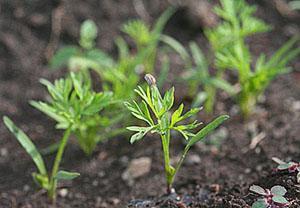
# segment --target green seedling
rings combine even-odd
[[[105,128],[110,126],[110,120],[105,116],[100,116],[99,112],[109,105],[111,102],[112,92],[104,92],[96,93],[91,88],[91,84],[88,78],[86,78],[84,73],[76,73],[71,72],[69,78],[56,80],[53,84],[46,80],[42,79],[41,83],[47,87],[51,99],[49,102],[31,101],[30,104],[57,122],[56,129],[67,129],[71,126],[71,132],[75,134],[78,142],[83,151],[87,154],[91,154],[98,142],[106,138],[105,135],[106,131]]]
[[[274,208],[272,207],[281,208],[287,207],[289,206],[289,202],[287,200],[284,196],[287,192],[287,190],[283,187],[278,185],[274,186],[269,190],[270,189],[265,189],[257,185],[253,185],[250,187],[250,191],[251,191],[263,197],[263,198],[258,199],[254,204],[253,202],[252,208]]]
[[[10,131],[16,137],[18,141],[21,145],[31,157],[36,166],[38,170],[38,173],[33,173],[32,175],[35,181],[39,186],[47,191],[50,199],[55,200],[56,194],[57,182],[61,180],[71,180],[79,176],[81,174],[74,172],[70,172],[62,170],[59,170],[60,163],[63,155],[64,150],[70,135],[71,131],[71,127],[68,127],[65,131],[62,138],[61,138],[59,146],[52,169],[51,173],[48,173],[43,159],[36,147],[28,136],[11,121],[8,117],[4,116],[3,119],[4,123]]]
[[[289,161],[291,162],[285,162],[275,157],[272,157],[273,161],[275,161],[278,165],[276,169],[276,171],[285,171],[289,173],[297,173],[297,183],[300,183],[300,163]]]
[[[218,74],[212,75],[209,70],[209,61],[204,55],[200,48],[195,42],[191,42],[189,45],[191,53],[190,57],[189,53],[182,44],[173,38],[165,35],[163,35],[161,40],[172,48],[178,53],[185,63],[186,73],[185,71],[184,79],[189,85],[190,89],[190,93],[193,97],[196,94],[195,98],[193,102],[193,107],[200,106],[204,101],[204,108],[207,113],[212,113],[213,111],[217,89],[225,90],[229,95],[235,95],[236,91],[233,86],[232,86]],[[198,92],[200,86],[201,86],[204,91]]]
[[[57,122],[56,128],[65,130],[63,136],[59,143],[54,163],[50,175],[47,171],[43,160],[40,153],[27,135],[21,130],[7,117],[3,118],[4,122],[7,127],[14,135],[22,146],[32,158],[39,172],[32,175],[37,184],[47,191],[49,198],[54,200],[56,196],[57,181],[62,180],[70,180],[78,176],[78,173],[64,171],[59,169],[65,147],[71,134],[75,134],[82,149],[88,154],[92,151],[99,140],[95,132],[104,121],[97,113],[110,103],[111,93],[96,93],[91,90],[90,83],[83,82],[86,80],[83,74],[79,74],[71,73],[68,78],[56,80],[54,84],[53,84],[46,80],[42,79],[41,81],[47,88],[52,100],[47,103],[45,102],[30,101],[31,105],[38,109]]]
[[[158,44],[162,35],[162,32],[167,22],[172,15],[176,10],[173,8],[169,8],[160,16],[154,25],[152,29],[144,22],[140,20],[131,20],[123,25],[122,31],[129,35],[134,41],[136,45],[137,50],[137,54],[145,54],[145,58],[143,64],[145,69],[143,70],[147,73],[153,73],[157,54]]]
[[[155,78],[148,73],[145,78],[149,85],[145,93],[143,88],[139,87],[134,91],[142,98],[142,102],[139,104],[135,101],[132,103],[124,103],[131,112],[133,116],[147,123],[147,127],[139,126],[133,126],[127,127],[128,130],[136,132],[131,138],[129,142],[133,143],[141,139],[148,133],[157,133],[161,138],[164,157],[167,186],[167,193],[171,192],[173,182],[176,174],[180,168],[188,152],[193,145],[205,137],[227,119],[230,118],[226,115],[220,116],[196,133],[191,132],[201,124],[196,120],[188,124],[183,124],[181,123],[200,111],[200,108],[194,108],[183,114],[184,105],[182,103],[174,113],[171,113],[171,109],[174,104],[174,88],[172,88],[166,92],[164,96],[162,96],[156,84]],[[171,165],[170,158],[170,152],[171,130],[179,132],[185,139],[187,143],[183,151],[179,160],[175,166]]]
[[[122,26],[122,31],[129,35],[134,42],[137,48],[136,53],[130,53],[128,44],[120,36],[116,40],[116,44],[118,48],[119,56],[117,60],[114,59],[100,49],[95,48],[95,40],[97,36],[97,28],[95,23],[91,20],[87,20],[81,25],[79,46],[70,46],[60,49],[54,56],[50,62],[50,66],[53,68],[58,68],[66,64],[71,71],[86,70],[91,69],[96,71],[100,76],[104,89],[109,90],[114,92],[114,96],[116,100],[122,100],[132,98],[133,90],[138,83],[140,74],[144,71],[148,72],[152,72],[154,69],[159,39],[163,29],[167,21],[174,12],[174,8],[168,8],[156,22],[152,30],[150,30],[150,27],[140,20],[132,20]]]
[[[289,72],[291,68],[287,67],[288,62],[295,58],[300,52],[300,47],[292,49],[299,38],[293,38],[286,43],[274,53],[272,57],[267,59],[264,53],[260,55],[255,64],[252,63],[250,51],[246,43],[245,38],[254,34],[270,30],[270,27],[262,21],[254,17],[253,14],[256,10],[256,7],[248,5],[244,0],[221,0],[221,7],[215,7],[215,11],[218,16],[224,20],[215,28],[206,30],[205,33],[209,40],[215,54],[215,64],[219,71],[224,71],[224,69],[232,69],[238,71],[238,80],[240,87],[240,92],[237,96],[241,111],[246,118],[253,110],[259,97],[274,78],[281,74]]]
[[[38,173],[33,173],[32,175],[35,181],[39,186],[47,191],[50,199],[55,200],[56,196],[57,182],[63,180],[71,180],[79,176],[80,174],[76,172],[70,172],[62,170],[59,170],[60,163],[62,158],[63,154],[65,148],[71,133],[72,126],[68,126],[64,132],[63,136],[60,141],[59,147],[55,158],[51,173],[48,173],[46,169],[45,163],[36,147],[28,136],[11,121],[8,117],[4,116],[3,119],[4,123],[9,130],[16,138],[21,145],[31,157],[36,166],[38,170]]]

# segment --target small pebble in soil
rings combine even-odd
[[[2,148],[1,147],[0,152],[1,157],[6,157],[8,154],[8,150],[6,148]]]
[[[97,174],[97,176],[101,178],[105,176],[106,175],[104,171],[99,171]]]
[[[239,107],[237,105],[233,105],[230,109],[229,114],[232,116],[234,116],[238,114],[239,112]]]
[[[113,205],[118,205],[120,203],[120,199],[116,198],[111,198],[107,201]]]
[[[122,162],[122,165],[127,165],[129,161],[129,158],[127,156],[122,156],[119,160],[121,164]]]
[[[295,111],[300,111],[300,100],[296,100],[298,101],[294,101],[292,104],[292,109]]]
[[[250,168],[246,168],[244,172],[246,173],[244,174],[248,174],[251,173],[251,169]]]
[[[64,188],[60,189],[58,192],[59,196],[61,196],[63,198],[67,196],[68,194],[68,189]]]
[[[24,192],[28,192],[30,190],[30,186],[26,184],[25,186],[24,184],[23,190]]]
[[[122,179],[127,182],[129,186],[133,185],[134,179],[135,179],[142,176],[146,174],[150,171],[152,162],[151,158],[147,157],[143,157],[139,158],[131,160],[127,168],[123,173],[122,175]]]
[[[193,165],[202,163],[201,162],[201,159],[199,155],[195,154],[192,154],[188,155],[188,156],[186,160],[186,163],[189,165]]]
[[[92,185],[96,187],[97,185],[98,187],[99,182],[96,180],[95,179],[92,183]]]

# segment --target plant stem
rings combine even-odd
[[[56,156],[52,170],[50,181],[50,185],[48,191],[48,197],[54,201],[55,201],[56,195],[57,179],[56,181],[55,177],[59,169],[59,167],[62,157],[64,150],[71,132],[71,127],[68,127],[65,131],[60,143],[60,145],[57,153]]]
[[[189,151],[189,147],[187,146],[186,146],[181,156],[179,161],[178,162],[176,166],[175,171],[173,178],[173,181],[175,177],[183,162],[186,156],[188,151]]]
[[[172,172],[170,164],[169,148],[170,136],[170,130],[167,130],[165,134],[163,135],[161,135],[163,149],[164,157],[165,168],[167,184],[167,193],[169,193],[171,192],[172,182]]]

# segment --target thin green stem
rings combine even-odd
[[[57,181],[55,178],[56,175],[59,169],[59,168],[63,153],[69,137],[71,133],[71,127],[69,127],[69,128],[65,130],[64,134],[60,143],[60,145],[57,153],[56,156],[52,170],[50,181],[50,185],[48,191],[48,197],[54,201],[56,197],[56,193]]]
[[[190,147],[188,146],[186,146],[181,156],[179,161],[178,162],[176,166],[172,180],[172,184],[175,177],[183,162],[188,152]]]
[[[169,146],[170,138],[170,132],[168,129],[164,135],[161,135],[163,149],[164,157],[165,168],[167,184],[167,193],[169,193],[171,192],[172,180],[172,172],[170,164]]]

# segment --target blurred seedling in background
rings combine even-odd
[[[190,117],[197,114],[202,108],[193,108],[185,113],[183,114],[184,105],[182,103],[175,112],[171,113],[171,109],[174,104],[174,87],[169,90],[162,96],[156,84],[156,80],[152,75],[148,74],[144,77],[149,85],[145,92],[142,87],[138,87],[135,91],[143,100],[138,104],[135,100],[132,104],[127,102],[125,104],[132,114],[132,115],[148,124],[148,126],[133,126],[127,127],[128,130],[136,132],[130,139],[130,144],[140,140],[148,133],[157,133],[161,137],[164,158],[166,179],[167,183],[167,192],[171,193],[172,187],[176,174],[180,168],[188,152],[193,145],[205,137],[222,123],[229,118],[227,115],[223,115],[217,118],[196,133],[191,132],[200,125],[202,125],[195,120],[191,123],[187,124],[181,124]],[[170,161],[170,152],[171,130],[178,131],[185,139],[187,143],[177,164],[173,167]]]
[[[289,206],[289,202],[287,200],[284,196],[287,192],[287,190],[283,187],[278,185],[274,186],[269,190],[270,189],[265,189],[257,185],[252,185],[249,190],[263,197],[259,199],[254,203],[252,204],[252,208],[282,208],[287,207]]]
[[[235,95],[236,91],[234,87],[219,75],[212,75],[209,69],[209,61],[204,55],[200,48],[195,42],[190,42],[189,47],[191,52],[191,56],[182,44],[175,39],[169,36],[163,35],[162,37],[162,41],[175,50],[180,56],[183,60],[185,64],[185,71],[183,79],[188,83],[190,90],[191,96],[195,97],[192,106],[195,107],[199,107],[204,101],[204,108],[207,113],[212,113],[214,108],[216,94],[218,88],[226,92],[230,95]]]
[[[279,164],[276,169],[278,171],[285,171],[289,173],[297,173],[297,183],[299,183],[300,185],[300,163],[292,162],[285,162],[275,157],[273,157],[272,160],[278,164]]]
[[[267,59],[265,54],[261,54],[258,58],[255,64],[252,63],[250,50],[245,41],[245,38],[252,35],[270,30],[270,26],[252,15],[256,11],[256,7],[248,5],[244,0],[221,0],[221,7],[215,7],[215,12],[223,21],[216,27],[205,31],[206,36],[207,36],[215,54],[215,64],[217,68],[222,73],[226,69],[231,69],[237,71],[238,75],[238,82],[240,86],[240,92],[238,95],[238,100],[242,114],[246,117],[251,114],[256,104],[258,98],[274,78],[281,74],[289,72],[291,69],[287,65],[291,60],[298,56],[300,52],[300,48],[293,48],[298,40],[298,37],[293,38],[286,43],[269,58]]]
[[[140,20],[131,20],[122,26],[122,31],[128,35],[134,42],[136,46],[136,53],[131,53],[128,45],[123,38],[119,37],[115,41],[118,48],[118,59],[114,60],[111,56],[107,54],[100,49],[95,48],[95,42],[98,32],[97,27],[93,21],[87,19],[82,25],[80,31],[80,37],[79,46],[68,46],[61,49],[56,53],[50,62],[51,68],[58,68],[66,64],[71,71],[86,70],[91,69],[96,71],[100,76],[104,90],[109,90],[114,92],[115,99],[120,100],[126,100],[133,97],[133,90],[139,81],[140,74],[144,72],[153,72],[158,46],[159,39],[166,23],[175,10],[173,8],[169,8],[159,18],[152,29],[145,23]]]

